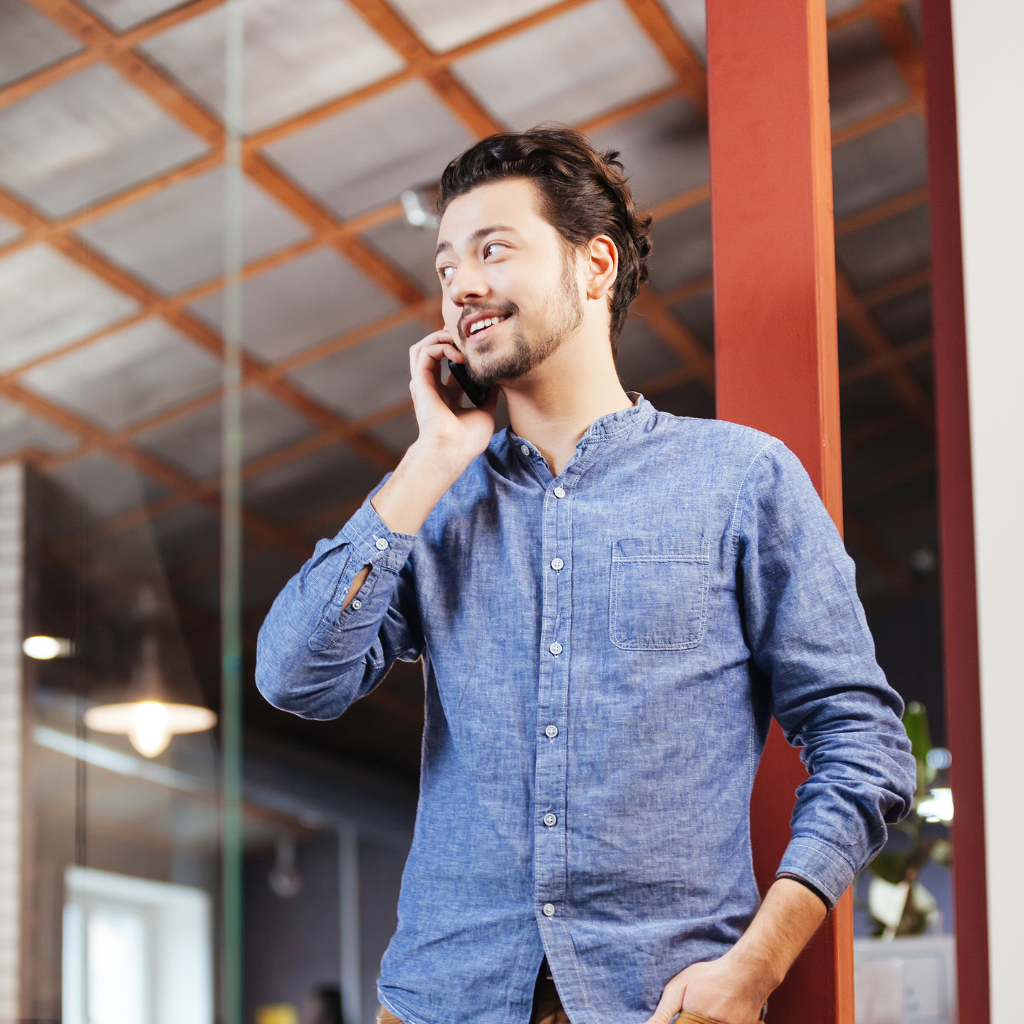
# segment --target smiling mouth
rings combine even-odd
[[[480,319],[473,322],[465,333],[466,338],[475,338],[487,332],[493,327],[503,322],[511,316],[510,312]]]

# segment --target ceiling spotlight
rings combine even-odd
[[[415,190],[405,190],[400,197],[407,222],[411,225],[418,228],[437,227],[441,219],[432,211],[431,204],[423,192]]]
[[[126,735],[134,748],[145,757],[154,758],[166,749],[173,735],[206,731],[214,727],[218,718],[213,711],[200,706],[175,702],[169,699],[159,660],[159,646],[155,634],[149,634],[143,640],[141,658],[133,674],[132,688],[134,700],[99,705],[86,711],[84,718],[87,727],[99,732]]]
[[[921,547],[914,550],[910,556],[910,561],[912,566],[915,571],[924,575],[930,574],[935,571],[938,565],[938,561],[937,556],[934,550],[928,547]]]
[[[26,638],[23,642],[22,649],[25,655],[37,660],[51,660],[57,658],[66,658],[71,656],[73,652],[73,644],[70,639],[53,637],[45,635],[37,635]]]

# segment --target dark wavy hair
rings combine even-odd
[[[438,207],[441,214],[454,199],[486,183],[504,179],[525,178],[535,182],[541,199],[541,213],[570,247],[579,248],[601,233],[612,239],[618,252],[618,273],[609,300],[611,318],[610,335],[614,352],[630,306],[648,275],[646,260],[651,251],[650,229],[651,216],[638,213],[617,151],[598,153],[581,132],[562,126],[539,126],[524,132],[496,134],[481,140],[452,161],[445,170],[439,184]]]

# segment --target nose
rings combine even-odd
[[[476,260],[462,260],[458,266],[448,284],[448,297],[456,306],[461,306],[479,299],[485,296],[489,290],[482,268]]]

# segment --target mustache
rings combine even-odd
[[[464,343],[467,339],[464,326],[466,320],[483,312],[509,316],[518,314],[519,308],[513,301],[503,303],[492,303],[485,306],[473,307],[465,307],[457,325],[457,329],[460,337]]]

